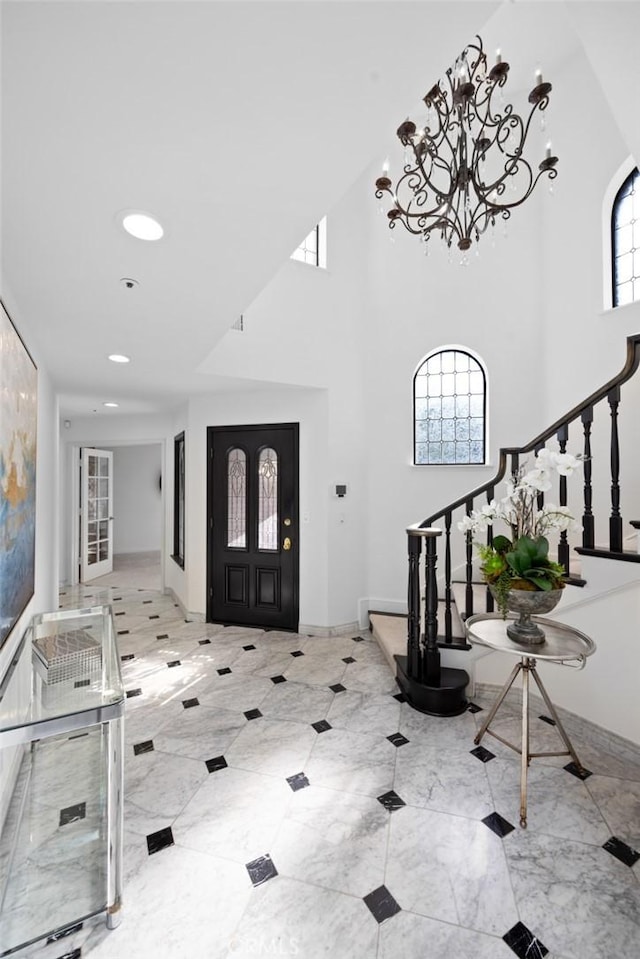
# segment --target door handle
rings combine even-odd
[[[284,541],[282,546],[283,550],[287,551],[291,549],[292,545],[291,539],[289,537],[285,537]]]

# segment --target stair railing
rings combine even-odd
[[[633,376],[640,364],[640,333],[627,337],[627,354],[624,366],[617,375],[524,446],[500,448],[497,473],[491,480],[459,498],[423,521],[408,528],[409,572],[408,607],[408,668],[414,678],[424,682],[430,662],[429,674],[433,680],[435,659],[433,650],[439,647],[467,647],[463,638],[453,636],[453,605],[451,536],[454,512],[462,510],[469,516],[477,499],[485,498],[488,504],[494,497],[495,489],[509,469],[512,476],[517,475],[522,455],[541,450],[549,439],[557,440],[560,452],[565,452],[569,441],[569,426],[578,421],[582,424],[582,452],[584,460],[582,527],[582,547],[576,547],[576,553],[640,561],[640,554],[628,554],[623,551],[623,521],[620,510],[620,455],[618,419],[622,385]],[[609,519],[609,549],[595,548],[595,523],[593,511],[592,456],[592,430],[595,406],[605,402],[609,405],[610,425],[611,512]],[[465,544],[464,581],[465,607],[461,614],[463,620],[474,613],[473,566],[473,545],[471,532],[467,532]],[[444,572],[444,631],[441,635],[438,628],[437,539],[443,532]],[[426,539],[425,592],[425,630],[421,637],[421,604],[419,567],[422,537]],[[567,579],[580,585],[583,581],[571,579],[569,569],[570,548],[567,533],[562,531],[558,545],[558,561],[564,568]],[[567,479],[562,475],[559,479],[558,503],[567,507]],[[494,610],[493,597],[486,588],[484,608],[489,612]],[[487,532],[487,544],[492,542],[493,532],[490,526]],[[538,499],[539,507],[543,505],[545,496],[541,493]]]

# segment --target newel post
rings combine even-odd
[[[436,573],[437,557],[437,537],[443,533],[440,528],[422,528],[417,523],[407,528],[409,565],[408,604],[408,670],[411,677],[431,685],[438,685],[440,678],[440,654],[437,642],[438,630],[437,610],[438,602]],[[425,610],[423,643],[421,643],[420,577],[419,566],[423,537],[426,541],[425,570]]]

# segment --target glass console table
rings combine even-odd
[[[5,786],[9,775],[14,783],[0,838],[0,956],[6,956],[25,945],[56,934],[88,918],[105,913],[107,926],[113,929],[121,920],[122,895],[124,695],[111,609],[110,605],[41,614],[33,618],[0,688],[0,758]],[[26,695],[15,697],[15,687],[24,681]],[[28,698],[29,678],[22,675],[31,666],[31,694]]]
[[[544,628],[545,640],[540,644],[530,645],[513,641],[508,637],[506,628],[508,624],[500,613],[472,615],[465,623],[466,634],[470,642],[482,645],[496,651],[518,656],[520,661],[516,664],[494,703],[474,741],[478,746],[486,732],[521,755],[520,808],[520,827],[527,828],[527,770],[532,758],[548,756],[571,756],[579,773],[583,772],[583,767],[537,672],[536,661],[541,660],[579,669],[584,668],[588,656],[595,652],[596,646],[593,640],[578,630],[564,624],[538,617],[534,620]],[[529,676],[533,677],[567,750],[556,752],[532,753],[530,749],[529,728]],[[522,733],[520,746],[513,745],[489,728],[512,685],[521,671],[522,675]]]

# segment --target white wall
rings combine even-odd
[[[48,373],[42,362],[38,344],[30,334],[28,323],[5,290],[2,297],[12,318],[38,368],[38,404],[37,441],[35,575],[34,595],[10,633],[0,653],[0,679],[5,675],[33,615],[40,612],[58,609],[57,585],[58,581],[56,540],[58,532],[58,512],[57,508],[58,480],[57,399]],[[26,646],[1,704],[2,721],[22,718],[30,701],[31,663],[30,647]],[[0,829],[6,812],[21,754],[19,748],[0,750]]]
[[[113,552],[117,554],[160,550],[162,545],[163,524],[162,505],[162,494],[159,482],[162,471],[162,448],[160,444],[112,447],[113,454],[114,534]]]

